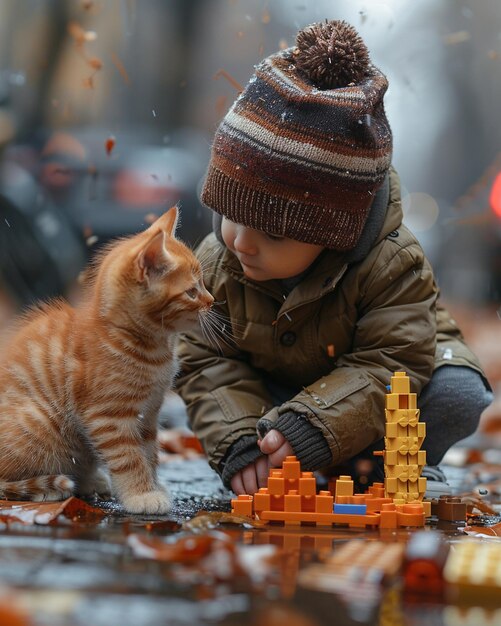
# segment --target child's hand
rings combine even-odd
[[[272,429],[260,440],[258,440],[258,444],[263,454],[268,455],[269,462],[272,467],[280,467],[287,456],[290,456],[294,454],[292,447],[285,438],[279,431]]]
[[[261,487],[265,487],[266,486],[269,473],[269,466],[268,457],[264,456],[257,459],[255,462],[248,465],[242,470],[236,473],[231,480],[231,488],[236,495],[245,494],[254,494]]]

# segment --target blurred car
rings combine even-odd
[[[21,305],[43,298],[65,294],[96,249],[113,238],[138,232],[146,227],[173,204],[180,206],[181,217],[177,235],[189,245],[194,246],[211,230],[211,212],[202,207],[197,196],[208,158],[209,145],[206,139],[192,132],[180,132],[162,139],[161,146],[150,137],[140,136],[135,132],[121,133],[114,138],[109,132],[94,129],[84,130],[77,129],[52,134],[38,139],[30,145],[11,145],[5,150],[0,167],[0,215],[4,218],[0,224],[0,275],[8,289]]]

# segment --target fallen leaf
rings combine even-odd
[[[69,519],[74,522],[85,523],[96,523],[102,520],[107,514],[105,511],[97,507],[91,506],[84,501],[75,497],[73,497],[66,501],[67,503],[62,513]]]
[[[111,135],[106,139],[105,144],[106,155],[110,156],[115,146],[116,141],[115,136]]]
[[[12,501],[0,500],[0,520],[7,522],[19,522],[32,525],[33,524],[45,525],[54,521],[59,515],[63,514],[69,519],[73,521],[83,522],[98,522],[107,514],[100,509],[91,506],[76,497],[71,497],[63,501],[54,502]]]
[[[468,526],[464,527],[464,533],[471,535],[477,535],[488,536],[501,537],[501,523],[500,523],[489,526],[476,527]]]
[[[168,543],[161,538],[137,534],[132,534],[127,537],[127,542],[136,556],[162,561],[177,562],[186,563],[198,561],[204,556],[210,553],[216,540],[212,535],[205,535],[182,537],[173,543]]]
[[[233,524],[256,528],[262,528],[268,526],[265,522],[245,516],[224,512],[214,512],[200,511],[191,519],[183,523],[182,530],[197,532],[214,528],[221,524]]]
[[[200,442],[196,436],[176,429],[164,429],[159,431],[158,436],[158,441],[162,450],[169,453],[179,454],[185,457],[192,457],[194,452],[201,456],[204,452]]]

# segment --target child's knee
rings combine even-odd
[[[427,462],[434,465],[438,463],[446,452],[452,445],[474,433],[478,426],[481,414],[492,401],[492,392],[487,389],[483,379],[477,371],[471,368],[458,366],[444,366],[436,370],[430,382],[424,390],[419,400],[422,421],[426,421],[426,438],[423,446],[427,451]]]

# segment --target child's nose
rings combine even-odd
[[[257,248],[255,238],[251,229],[241,226],[239,226],[236,231],[234,242],[235,251],[245,254],[249,255],[253,255],[257,254]]]

